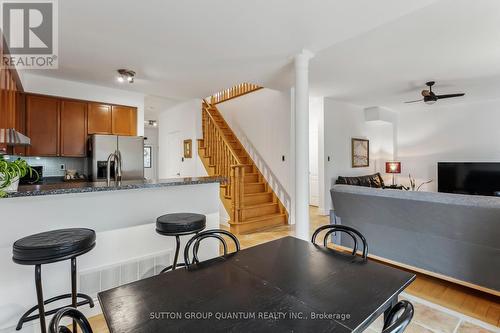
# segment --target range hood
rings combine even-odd
[[[32,144],[30,138],[12,128],[7,128],[9,129],[0,129],[0,142],[1,144],[5,144],[8,146],[24,146]]]

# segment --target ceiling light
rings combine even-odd
[[[156,127],[158,126],[158,122],[155,120],[146,120],[148,121],[144,121],[145,126],[152,127]]]
[[[136,73],[134,71],[126,69],[119,69],[117,70],[118,74],[117,81],[121,83],[125,82],[126,81],[130,83],[132,83],[134,82],[134,78]]]

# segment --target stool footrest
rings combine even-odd
[[[160,274],[163,273],[164,273],[172,269],[173,267],[173,265],[170,265],[168,266],[161,271]],[[176,269],[178,267],[186,266],[185,263],[177,263],[176,265]]]
[[[32,315],[30,314],[39,309],[38,305],[35,305],[26,312],[20,319],[16,328],[17,331],[21,330],[24,323],[33,320],[41,318],[39,314]],[[77,307],[89,304],[92,309],[94,305],[93,299],[89,296],[81,293],[77,293],[77,298],[83,298],[84,300],[77,302]],[[60,300],[70,298],[71,300],[72,294],[64,294],[62,295],[56,296],[46,300],[43,302],[45,306],[46,305]],[[48,316],[54,314],[61,309],[68,307],[73,305],[71,304],[64,306],[54,309],[47,311],[45,311],[45,315]]]

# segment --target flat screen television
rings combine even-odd
[[[481,195],[492,196],[500,196],[500,163],[492,162],[438,162],[438,192],[465,194]]]

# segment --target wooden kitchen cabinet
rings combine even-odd
[[[111,105],[104,104],[98,103],[88,103],[88,134],[112,134],[112,109]]]
[[[112,134],[119,135],[131,136],[135,136],[137,132],[137,109],[132,107],[122,106],[112,106]]]
[[[28,95],[26,98],[26,125],[27,135],[31,140],[31,145],[27,149],[27,154],[31,156],[59,156],[59,128],[60,120],[59,113],[60,101],[58,98],[46,96]]]
[[[79,101],[61,100],[60,117],[60,156],[73,157],[86,157],[87,130],[87,107],[88,103]]]
[[[9,81],[0,73],[1,92],[0,97],[0,128],[10,128],[15,127],[19,132],[24,133],[31,139],[31,146],[26,147],[18,146],[11,148],[12,153],[22,156],[48,156],[85,157],[87,153],[87,143],[88,135],[95,134],[109,134],[135,136],[137,132],[137,111],[136,107],[120,106],[96,102],[34,94],[25,94],[16,90],[14,81]],[[0,147],[7,153],[6,147]]]

